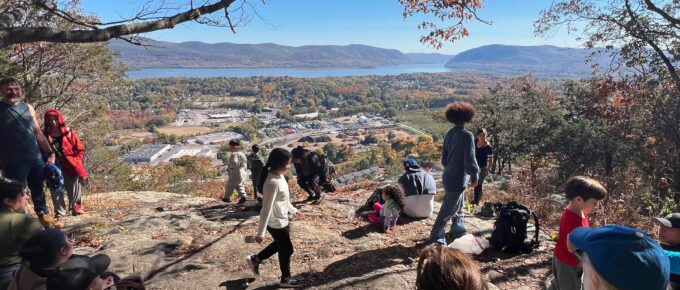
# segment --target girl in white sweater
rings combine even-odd
[[[292,288],[300,286],[291,278],[290,267],[290,259],[294,251],[290,236],[289,215],[291,213],[296,217],[301,217],[300,212],[291,204],[289,189],[285,176],[290,167],[291,154],[283,148],[276,148],[271,153],[263,170],[257,185],[264,198],[260,216],[258,231],[257,235],[255,239],[258,243],[262,243],[265,233],[265,228],[272,236],[274,241],[256,255],[250,255],[247,259],[255,275],[259,275],[259,265],[263,261],[278,253],[280,267],[282,274],[278,287],[287,288]]]

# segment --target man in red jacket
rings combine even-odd
[[[45,135],[57,156],[57,161],[64,175],[64,184],[69,200],[69,207],[74,215],[79,215],[84,213],[81,190],[82,184],[87,178],[87,173],[84,167],[83,162],[85,147],[74,130],[66,126],[62,115],[57,109],[51,109],[45,112],[44,119],[45,123],[43,129]],[[65,202],[63,195],[53,194],[52,198],[57,217],[66,216]]]

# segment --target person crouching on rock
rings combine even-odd
[[[326,180],[323,159],[318,153],[307,150],[300,145],[292,150],[292,160],[295,167],[297,178],[297,183],[304,191],[308,193],[308,197],[306,201],[311,201],[315,204],[321,203],[324,198],[324,195],[321,183]]]
[[[225,202],[230,202],[234,190],[236,190],[239,197],[238,204],[244,204],[247,200],[246,196],[245,183],[247,160],[246,155],[240,150],[241,142],[237,139],[232,139],[229,143],[229,147],[230,155],[227,166],[228,170],[228,178],[225,189],[225,194],[223,200]]]
[[[289,171],[290,166],[291,154],[283,148],[276,148],[271,153],[264,167],[257,185],[263,194],[263,205],[261,210],[257,236],[255,238],[256,242],[263,243],[265,227],[272,236],[274,241],[256,255],[251,255],[247,257],[248,262],[255,275],[259,275],[259,265],[265,260],[278,253],[279,263],[282,275],[279,283],[279,287],[286,288],[294,288],[300,286],[291,276],[290,265],[291,257],[294,251],[292,242],[290,236],[289,215],[292,213],[297,218],[301,217],[300,212],[291,204],[289,187],[284,175]]]

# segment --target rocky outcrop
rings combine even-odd
[[[260,250],[265,246],[246,242],[246,237],[256,233],[258,213],[248,206],[239,207],[213,199],[158,192],[116,192],[88,196],[87,203],[91,210],[87,215],[68,218],[66,230],[76,243],[76,252],[82,254],[105,253],[112,257],[111,271],[126,275],[137,273],[146,279],[149,289],[255,289],[273,289],[279,273],[276,257],[262,265],[262,275],[254,281],[245,261],[246,255]],[[373,189],[331,194],[321,206],[298,205],[304,217],[292,222],[292,234],[296,252],[293,257],[293,272],[304,281],[306,289],[412,289],[414,285],[417,252],[425,245],[434,218],[410,222],[400,226],[392,233],[384,234],[354,214]],[[490,282],[502,289],[539,289],[549,272],[551,245],[544,242],[540,250],[528,255],[518,256],[505,256],[491,249],[475,257],[480,263]],[[469,230],[477,235],[488,236],[492,228],[492,221],[467,216],[465,221]]]

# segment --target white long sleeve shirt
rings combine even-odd
[[[260,213],[260,218],[257,237],[264,237],[266,226],[277,229],[285,228],[289,223],[288,213],[296,213],[298,210],[290,203],[290,194],[288,184],[284,176],[272,173],[269,173],[265,181],[263,189],[263,206]]]

